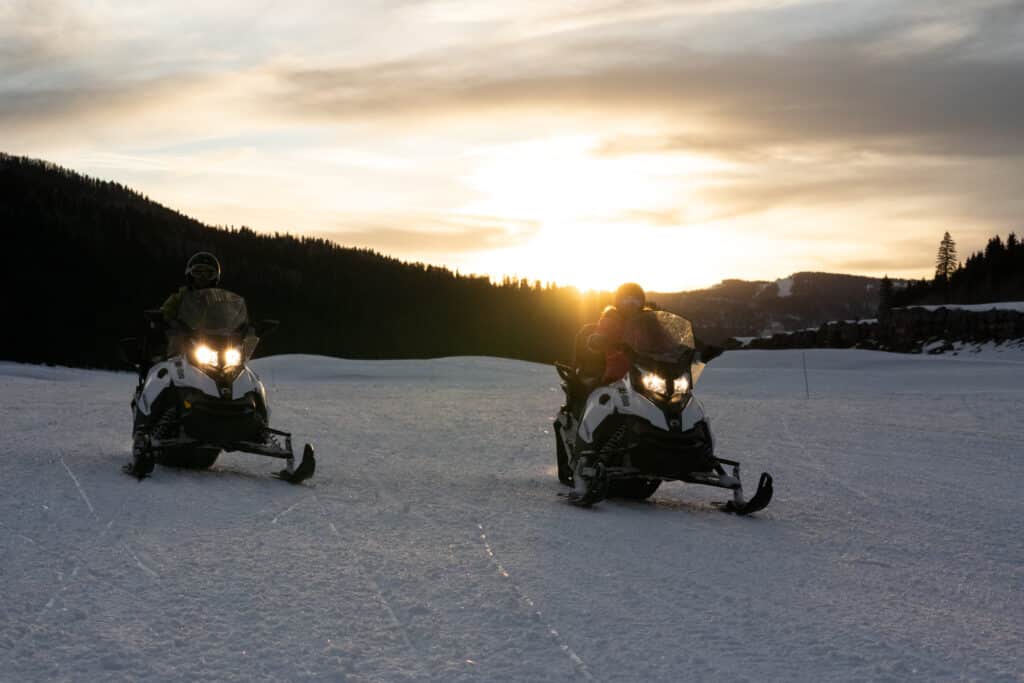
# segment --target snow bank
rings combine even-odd
[[[54,366],[37,365],[7,361],[0,361],[0,378],[33,380],[51,382],[87,381],[99,377],[115,375],[127,375],[131,373],[102,370],[95,370]]]
[[[490,357],[476,357],[470,356],[429,359],[379,360],[364,360],[342,359],[324,356],[297,354],[288,354],[255,359],[250,366],[263,377],[271,377],[278,381],[303,382],[333,382],[349,380],[419,380],[497,382],[513,377],[528,376],[554,372],[550,366],[535,363]]]

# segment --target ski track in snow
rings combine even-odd
[[[497,558],[488,540],[483,526],[478,524],[480,538],[488,557],[501,576],[510,581],[512,587],[535,614],[537,618],[543,622],[544,618],[543,613],[539,610],[534,602],[512,579],[511,575]],[[545,626],[557,645],[569,658],[586,680],[594,680],[594,678],[586,665],[576,652],[565,642],[557,630],[549,624],[545,623]]]
[[[513,581],[510,574],[497,558],[488,540],[482,524],[476,524],[480,539],[487,557],[502,578],[508,580],[512,589],[552,637],[558,649],[565,654],[586,680],[595,680],[584,662],[562,637],[554,626],[544,621],[544,615],[533,600]],[[402,504],[388,493],[386,488],[373,476],[369,477],[373,483],[378,494],[392,505]],[[393,620],[404,632],[404,628],[378,585],[374,585]],[[406,506],[404,510],[431,525],[439,525],[436,520],[420,512],[412,510]],[[331,527],[336,537],[338,533],[332,522]],[[414,649],[411,643],[406,636],[406,641],[410,648]],[[320,431],[320,434],[327,434],[330,430]]]
[[[79,481],[71,470],[66,461],[63,452],[59,450],[59,458],[61,463],[68,475],[74,483],[81,497],[87,506],[91,514],[95,517],[95,510],[91,502],[82,487]]]
[[[364,574],[364,579],[372,588],[379,600],[381,605],[399,634],[405,646],[415,657],[418,663],[421,657],[416,647],[410,639],[405,626],[399,618],[376,578],[360,564]],[[313,498],[316,502],[324,519],[329,527],[333,535],[339,542],[344,551],[348,549],[341,534],[329,516],[325,508],[314,493]]]
[[[1024,639],[1024,541],[1016,531],[1024,509],[1018,489],[1024,474],[1024,366],[993,357],[914,357],[856,351],[807,351],[810,398],[805,397],[801,351],[727,353],[709,367],[697,389],[712,419],[719,455],[740,459],[748,487],[764,468],[775,475],[776,500],[753,519],[724,515],[711,507],[723,492],[678,484],[664,485],[648,503],[607,501],[588,511],[568,506],[555,476],[550,419],[562,399],[553,368],[488,358],[371,362],[288,356],[257,361],[274,407],[272,423],[317,446],[318,475],[300,487],[270,479],[278,462],[240,454],[225,454],[208,473],[158,469],[142,483],[119,472],[130,451],[128,407],[132,375],[0,363],[0,419],[5,437],[5,476],[0,479],[0,574],[7,589],[0,617],[0,680],[17,681],[569,681],[1024,681],[1020,644]]]

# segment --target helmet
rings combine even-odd
[[[635,283],[627,283],[620,286],[615,292],[614,301],[616,308],[620,309],[632,309],[638,311],[643,308],[646,302],[646,296],[642,287]]]
[[[186,282],[192,288],[199,289],[218,286],[221,276],[221,267],[219,261],[210,252],[198,252],[191,257],[187,263],[185,272]]]

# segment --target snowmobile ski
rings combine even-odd
[[[581,492],[578,487],[573,488],[567,495],[568,502],[574,506],[583,507],[589,507],[607,498],[608,480],[604,464],[599,461],[592,465],[587,462],[591,459],[583,455],[579,460],[574,475],[574,480],[583,486]]]
[[[144,435],[140,434],[134,439],[132,453],[132,461],[126,464],[122,467],[122,471],[141,480],[149,476],[152,472],[155,466],[155,459],[148,438]]]
[[[735,499],[718,505],[723,511],[742,516],[764,509],[771,501],[773,494],[773,480],[770,474],[764,471],[761,475],[756,493],[749,501],[743,501],[741,492],[737,491],[738,494]]]
[[[287,462],[288,467],[275,474],[275,477],[293,484],[298,484],[312,477],[315,473],[316,465],[314,450],[310,444],[306,444],[303,451],[302,459],[298,466],[294,468],[294,458],[289,458]]]

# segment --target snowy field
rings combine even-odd
[[[810,393],[807,399],[800,351],[732,351],[710,365],[699,388],[716,430],[720,455],[740,459],[751,488],[762,468],[775,474],[776,500],[754,518],[736,518],[710,507],[724,493],[680,484],[664,485],[649,503],[606,502],[589,511],[568,507],[554,475],[551,420],[561,398],[553,368],[497,359],[373,362],[285,356],[256,362],[271,392],[275,424],[318,446],[319,472],[306,486],[291,486],[268,478],[276,463],[256,456],[224,455],[211,472],[157,471],[141,484],[119,472],[128,457],[130,375],[0,363],[0,416],[4,461],[0,487],[0,680],[7,681],[302,681],[1024,681],[1024,363],[983,354],[965,359],[818,349],[806,352]]]

